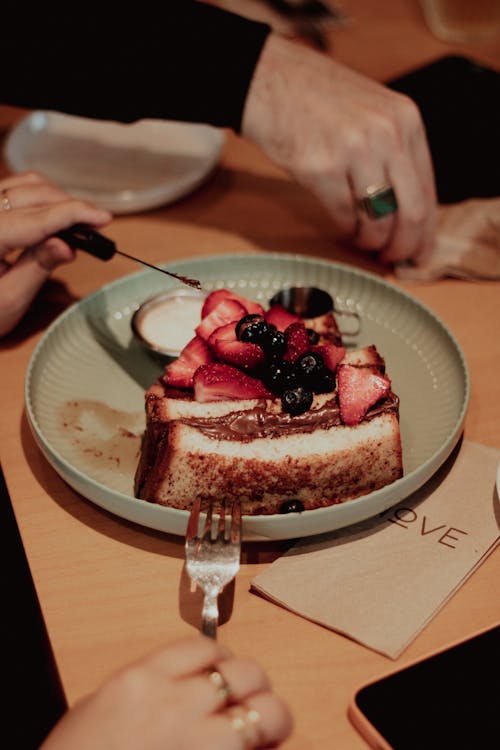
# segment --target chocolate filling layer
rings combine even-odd
[[[264,404],[245,411],[235,411],[217,418],[185,418],[180,421],[199,430],[212,439],[248,441],[257,438],[278,436],[289,433],[298,433],[311,432],[317,428],[326,429],[342,425],[338,403],[335,394],[323,406],[317,409],[312,409],[302,414],[293,416],[285,413],[271,413],[267,411]],[[370,408],[365,416],[364,421],[372,419],[382,413],[398,410],[399,400],[397,396],[391,392],[387,397]]]

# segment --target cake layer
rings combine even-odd
[[[390,484],[402,476],[402,453],[399,425],[399,398],[390,390],[366,410],[358,424],[348,424],[342,419],[338,391],[315,394],[310,408],[298,414],[286,413],[280,398],[248,398],[213,401],[196,401],[190,391],[170,387],[161,380],[150,387],[146,395],[146,412],[147,424],[135,481],[136,496],[144,500],[171,507],[190,510],[194,497],[241,500],[243,513],[249,515],[283,513],[293,500],[293,508],[309,510],[350,500]],[[373,345],[346,353],[340,364],[364,371],[384,372],[386,364]]]
[[[146,500],[182,509],[190,509],[194,497],[241,498],[243,514],[253,515],[279,513],[284,503],[293,499],[300,500],[305,510],[317,508],[352,499],[384,486],[402,475],[402,460],[398,417],[396,411],[388,409],[354,427],[334,425],[328,428],[317,427],[313,432],[291,432],[272,438],[264,437],[246,441],[213,438],[198,428],[181,421],[176,421],[160,427],[147,438],[143,455],[147,455],[149,442],[149,465],[138,472],[138,495]]]

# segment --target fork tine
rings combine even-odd
[[[232,505],[231,520],[230,539],[233,544],[240,544],[241,540],[241,506],[239,501],[235,500]]]
[[[210,539],[211,537],[212,520],[213,508],[213,502],[214,501],[210,500],[206,513],[206,518],[203,530],[201,536],[200,542],[206,538]]]
[[[201,499],[197,497],[193,503],[190,515],[186,532],[186,541],[192,541],[196,537],[198,533],[199,522],[199,518],[201,503]]]
[[[223,540],[225,537],[225,523],[226,507],[225,500],[222,498],[219,511],[219,518],[217,534],[217,538]]]

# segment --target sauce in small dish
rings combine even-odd
[[[133,315],[131,325],[134,334],[141,344],[154,353],[168,357],[177,357],[182,349],[192,339],[194,329],[201,320],[201,311],[205,294],[192,290],[182,288],[160,293],[145,301]]]

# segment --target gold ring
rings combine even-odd
[[[368,187],[363,197],[358,202],[359,207],[372,219],[378,219],[395,212],[399,209],[394,189],[388,184],[381,184]]]
[[[217,710],[228,705],[231,695],[231,689],[228,683],[223,676],[218,670],[214,669],[208,672],[208,679],[216,689],[216,693],[219,705]]]
[[[6,189],[2,189],[1,193],[0,194],[1,195],[0,200],[0,209],[3,210],[8,211],[12,210],[12,208]]]
[[[244,750],[249,750],[258,747],[262,744],[262,734],[260,725],[261,717],[258,711],[254,709],[247,709],[240,705],[229,708],[228,713],[231,726],[236,733],[240,736]]]

